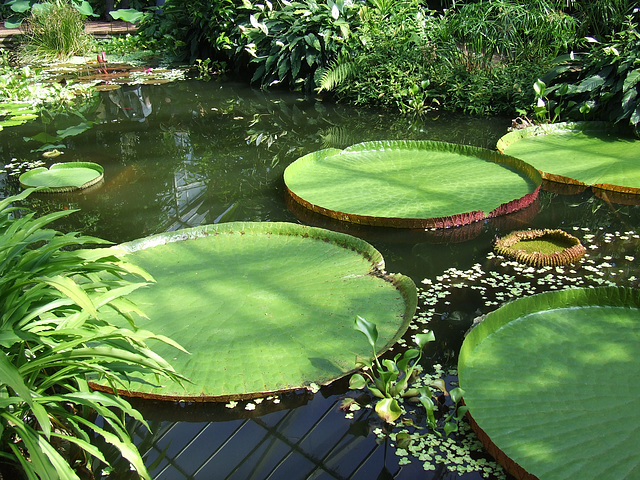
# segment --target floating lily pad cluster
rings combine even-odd
[[[543,230],[535,230],[515,231],[504,237],[497,239],[494,245],[494,250],[499,254],[509,258],[513,258],[522,263],[537,266],[553,266],[564,265],[577,262],[586,252],[579,239],[559,229],[545,229]]]

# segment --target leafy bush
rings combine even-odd
[[[588,53],[567,55],[560,58],[558,64],[542,78],[547,100],[554,104],[564,119],[589,119],[602,120],[624,125],[630,125],[640,136],[640,33],[638,29],[638,22],[629,17],[625,29],[613,36],[609,42],[599,42],[592,38],[589,43],[590,47]]]
[[[142,478],[149,478],[142,460],[125,427],[124,413],[143,422],[141,415],[125,400],[114,395],[93,391],[87,386],[90,378],[106,378],[115,389],[119,384],[118,375],[134,374],[142,369],[176,380],[181,379],[166,362],[147,348],[147,340],[159,340],[176,345],[168,339],[134,327],[134,315],[142,314],[126,297],[128,293],[147,284],[139,280],[149,277],[134,266],[120,260],[108,249],[82,249],[85,245],[108,243],[95,238],[61,233],[48,227],[53,222],[71,213],[66,211],[52,213],[38,218],[11,205],[29,196],[31,189],[21,194],[0,201],[0,372],[0,473],[3,478],[16,478],[19,472],[30,479],[78,478],[75,473],[97,468],[108,461],[95,445],[98,439],[114,446]],[[120,325],[112,324],[107,318],[123,319]]]
[[[177,60],[187,60],[192,63],[198,58],[205,58],[212,57],[217,60],[228,60],[237,43],[232,37],[237,22],[243,21],[238,11],[240,4],[240,0],[196,0],[187,2],[180,0],[167,0],[162,7],[162,12],[145,18],[139,26],[138,33],[143,39],[152,40],[164,45],[169,54]]]
[[[296,89],[304,88],[308,91],[313,90],[318,84],[315,73],[339,55],[357,25],[360,6],[348,0],[330,0],[322,1],[310,0],[289,2],[283,1],[280,8],[274,8],[271,3],[261,4],[251,4],[246,0],[243,7],[249,12],[248,21],[240,24],[241,40],[237,53],[246,52],[251,55],[251,63],[256,65],[252,80],[264,87],[280,84]]]

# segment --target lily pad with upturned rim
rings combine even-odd
[[[104,169],[101,165],[91,162],[69,162],[52,164],[50,168],[40,167],[30,170],[20,175],[19,179],[23,188],[40,187],[39,192],[50,193],[60,193],[69,192],[90,187],[95,185],[103,180]]]
[[[578,122],[540,125],[511,132],[503,136],[497,143],[498,150],[521,159],[538,169],[546,180],[567,184],[590,186],[594,189],[629,194],[640,194],[640,140],[622,136],[620,130],[602,122]]]
[[[494,249],[497,253],[506,257],[515,259],[519,262],[535,266],[556,266],[569,264],[579,261],[585,253],[585,249],[577,238],[559,229],[546,229],[542,230],[532,230],[516,231],[497,239],[494,245]]]
[[[371,245],[354,237],[321,229],[286,223],[228,223],[200,227],[157,235],[124,244],[119,247],[127,259],[151,273],[157,283],[132,293],[131,298],[150,317],[139,319],[138,326],[170,337],[189,351],[190,356],[162,343],[151,347],[194,383],[182,385],[171,383],[156,385],[156,378],[142,377],[144,381],[132,381],[121,391],[124,395],[163,400],[218,401],[252,397],[328,383],[354,370],[357,358],[371,355],[370,346],[353,327],[355,316],[360,315],[375,323],[380,333],[380,353],[392,346],[406,330],[416,308],[417,292],[412,280],[402,275],[385,274],[383,257]],[[105,384],[96,388],[108,389]]]
[[[294,201],[315,212],[343,221],[368,225],[407,228],[443,228],[462,225],[516,211],[529,205],[536,199],[541,181],[540,173],[521,160],[482,148],[430,141],[376,141],[358,144],[343,150],[327,149],[314,152],[298,159],[285,169],[284,180],[289,194]]]
[[[640,354],[640,291],[635,289],[602,287],[586,289],[569,289],[526,297],[507,304],[490,314],[468,334],[461,347],[458,365],[460,385],[465,391],[464,399],[479,435],[491,453],[517,478],[564,479],[640,478],[640,458],[637,454],[637,446],[640,442],[640,367],[637,360]]]

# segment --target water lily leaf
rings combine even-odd
[[[138,326],[172,338],[186,349],[190,355],[162,344],[150,346],[194,383],[182,385],[171,383],[158,385],[154,376],[127,383],[125,395],[171,400],[212,401],[262,396],[267,393],[325,384],[354,371],[356,357],[371,357],[371,346],[353,326],[357,314],[376,323],[378,353],[385,351],[404,333],[415,311],[417,288],[407,276],[383,274],[384,262],[379,252],[363,240],[326,230],[287,223],[224,223],[165,233],[121,245],[127,260],[147,270],[157,283],[134,292],[129,296],[149,317],[136,320]]]
[[[591,186],[599,189],[631,194],[640,194],[640,140],[622,137],[619,131],[608,125],[598,122],[576,122],[534,126],[508,133],[499,140],[497,146],[499,151],[519,158],[532,165],[540,171],[544,179],[557,182]]]
[[[492,313],[468,334],[461,348],[458,365],[460,385],[464,390],[464,400],[483,440],[489,449],[516,478],[523,478],[521,469],[541,479],[566,479],[635,478],[640,476],[640,461],[636,448],[640,440],[640,430],[636,427],[640,421],[640,371],[637,360],[640,353],[640,290],[612,287],[592,289],[569,289],[526,297],[505,305]]]
[[[38,192],[51,193],[58,193],[84,189],[97,184],[103,179],[103,167],[98,164],[91,162],[71,162],[67,163],[58,163],[54,164],[48,169],[44,167],[39,167],[28,171],[22,174],[19,178],[21,184],[23,188],[36,187],[45,187]]]
[[[308,209],[335,219],[359,224],[408,228],[443,228],[462,225],[487,218],[513,212],[529,205],[536,199],[541,178],[536,170],[520,160],[482,148],[429,141],[379,141],[359,144],[343,150],[327,149],[311,153],[297,160],[285,169],[284,178],[291,199]]]

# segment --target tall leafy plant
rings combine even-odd
[[[142,417],[127,401],[115,395],[92,391],[87,384],[91,378],[106,378],[115,389],[120,383],[120,375],[134,375],[143,369],[178,382],[181,378],[168,363],[148,348],[147,342],[151,340],[177,345],[169,339],[135,327],[134,318],[142,313],[126,298],[129,293],[148,284],[149,276],[134,266],[118,259],[109,248],[83,249],[86,245],[109,243],[102,240],[73,233],[63,234],[48,226],[73,211],[54,212],[38,218],[13,205],[27,198],[32,189],[0,201],[0,355],[0,468],[3,478],[25,477],[31,479],[79,478],[79,472],[94,469],[108,460],[96,446],[98,440],[114,446],[142,479],[149,477],[143,462],[125,427],[125,413],[142,422]],[[119,317],[118,324],[109,321]]]
[[[640,33],[637,20],[628,17],[625,29],[614,35],[608,42],[601,42],[593,38],[588,38],[590,48],[586,53],[566,55],[559,58],[556,66],[549,71],[541,80],[547,85],[547,97],[561,108],[565,119],[597,119],[630,126],[640,136]]]
[[[360,5],[354,3],[349,0],[308,0],[291,2],[284,0],[278,5],[274,5],[269,2],[252,4],[248,0],[244,0],[244,8],[248,13],[248,21],[239,25],[242,41],[236,53],[240,56],[246,52],[251,56],[250,63],[255,66],[252,81],[266,87],[280,84],[296,89],[311,91],[319,85],[321,68],[327,65],[340,54],[359,22]]]

